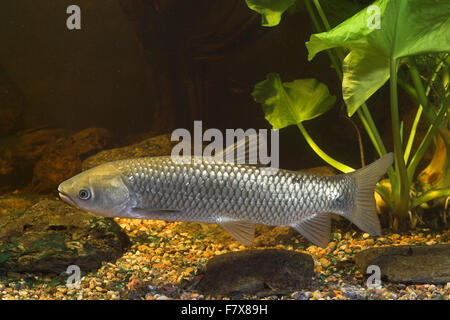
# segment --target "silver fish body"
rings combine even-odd
[[[330,212],[344,216],[365,231],[374,234],[380,234],[380,225],[375,211],[374,192],[375,184],[392,163],[392,153],[370,165],[353,173],[327,177],[300,173],[281,169],[270,175],[259,167],[193,157],[188,161],[174,161],[170,156],[132,159],[110,162],[88,170],[62,183],[59,187],[60,196],[66,201],[81,208],[104,216],[214,223],[220,224],[233,236],[242,243],[250,244],[253,239],[253,224],[259,224],[277,226],[291,226],[317,245],[324,246],[328,243],[330,228]]]
[[[191,221],[211,223],[219,223],[229,220],[246,221],[257,224],[284,226],[292,224],[320,212],[330,212],[343,211],[344,207],[351,205],[355,184],[349,176],[325,177],[310,175],[284,170],[279,170],[273,175],[266,174],[258,167],[194,158],[190,164],[180,164],[172,161],[171,157],[156,157],[126,160],[115,162],[130,191],[133,207],[150,209],[155,211],[145,215],[141,218],[148,218],[178,221]]]

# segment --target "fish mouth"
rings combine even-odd
[[[76,207],[77,207],[77,206],[73,200],[71,199],[69,195],[65,193],[60,190],[58,190],[59,192],[59,197],[64,201]]]

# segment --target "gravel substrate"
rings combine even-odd
[[[67,274],[21,274],[10,272],[0,276],[0,299],[145,299],[149,300],[178,299],[296,299],[300,300],[315,299],[335,300],[356,299],[392,299],[397,300],[414,299],[449,299],[450,283],[443,285],[435,285],[429,284],[413,285],[382,283],[379,288],[367,289],[365,276],[357,270],[353,260],[355,253],[371,247],[391,245],[425,244],[450,243],[450,231],[446,230],[439,233],[426,229],[421,229],[405,234],[387,234],[382,237],[372,237],[365,233],[354,231],[335,231],[332,235],[332,240],[325,249],[314,246],[288,228],[257,227],[257,235],[254,245],[250,248],[281,248],[310,254],[315,260],[315,275],[312,287],[304,291],[293,292],[276,296],[256,296],[238,295],[229,297],[221,296],[203,296],[194,290],[199,278],[198,274],[204,267],[208,259],[227,252],[247,249],[233,240],[219,226],[190,223],[169,223],[162,221],[145,221],[129,219],[115,219],[129,235],[133,243],[131,249],[115,263],[106,263],[97,271],[88,273],[82,272],[81,288],[69,290],[66,286]]]

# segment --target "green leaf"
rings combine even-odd
[[[344,75],[342,85],[343,98],[347,106],[347,111],[350,117],[352,116],[362,104],[384,84],[390,78],[389,59],[380,55],[354,49],[345,58],[343,62],[343,71]]]
[[[278,25],[281,19],[282,14],[290,7],[294,4],[296,0],[246,0],[246,3],[249,8],[261,14],[262,18],[262,26],[267,26],[269,27]]]
[[[389,79],[389,68],[391,59],[400,59],[407,56],[431,52],[450,51],[450,0],[378,0],[372,5],[379,8],[380,18],[380,28],[374,28],[374,18],[375,12],[364,9],[328,32],[314,34],[306,44],[309,54],[309,60],[313,59],[318,52],[335,47],[344,47],[351,50],[343,62],[344,77],[343,82],[343,95],[350,116],[376,91]]]
[[[298,12],[305,12],[306,8],[304,0],[285,1],[281,0],[246,0],[248,7],[262,15],[262,26],[275,26],[279,24],[282,15],[285,11],[289,14],[294,14]],[[321,0],[320,3],[331,25],[334,26],[361,10],[362,6],[351,0]]]
[[[266,80],[256,84],[252,95],[257,102],[262,104],[266,119],[270,122],[274,129],[279,129],[305,121],[317,117],[330,109],[335,102],[336,97],[330,95],[327,86],[314,79],[300,79],[290,82],[282,83],[280,76],[276,73],[269,73]]]

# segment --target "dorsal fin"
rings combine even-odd
[[[238,164],[263,165],[258,162],[258,158],[259,148],[264,147],[267,149],[266,139],[255,133],[254,134],[246,135],[235,143],[229,146],[220,153],[214,156],[226,162],[232,162]]]

